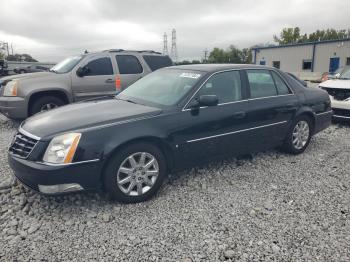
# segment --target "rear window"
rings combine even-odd
[[[131,55],[116,55],[116,58],[120,74],[139,74],[143,72],[143,69],[139,61],[135,56]]]
[[[147,64],[150,68],[153,71],[157,70],[157,69],[165,67],[172,66],[173,64],[171,60],[168,56],[160,56],[148,55],[144,55],[143,57]]]

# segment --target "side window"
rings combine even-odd
[[[218,73],[210,77],[205,84],[201,88],[197,94],[200,96],[203,95],[218,95],[219,103],[223,103],[237,101],[241,100],[242,96],[241,95],[241,82],[240,75],[239,71],[230,71]]]
[[[289,94],[291,93],[289,89],[285,83],[277,73],[273,71],[271,71],[271,73],[275,81],[275,82],[278,92],[279,95],[284,95]]]
[[[89,67],[89,73],[88,71],[87,76],[100,75],[113,75],[113,70],[110,58],[106,57],[102,57],[104,58],[98,58],[89,62],[86,66],[88,69]]]
[[[154,71],[160,68],[170,66],[172,65],[172,63],[171,59],[167,56],[162,56],[148,55],[144,55],[143,57],[147,64],[150,68],[153,72]]]
[[[143,72],[143,69],[139,61],[135,56],[131,55],[116,55],[116,58],[120,74],[139,74]]]
[[[268,70],[247,70],[247,73],[250,89],[251,98],[259,98],[264,97],[273,96],[277,95],[277,90],[275,86],[274,81],[271,75]]]

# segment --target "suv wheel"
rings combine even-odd
[[[295,119],[291,128],[289,131],[284,144],[284,149],[288,152],[294,154],[300,154],[300,153],[304,152],[310,141],[312,136],[312,131],[313,129],[312,122],[309,117],[305,116],[300,116]]]
[[[42,112],[43,112],[56,108],[65,104],[63,100],[59,98],[52,96],[42,96],[34,101],[29,110],[29,115],[31,116],[37,113]]]
[[[105,170],[104,177],[104,187],[112,198],[118,201],[126,203],[135,203],[145,201],[152,197],[159,189],[166,175],[166,163],[162,152],[154,145],[146,143],[139,143],[130,145],[119,151],[110,159]]]

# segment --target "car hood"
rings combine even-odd
[[[1,81],[5,82],[10,81],[16,79],[16,80],[18,79],[25,80],[23,79],[41,78],[45,78],[50,77],[56,74],[52,72],[37,72],[35,73],[30,73],[22,74],[12,75],[1,78]]]
[[[319,84],[320,87],[333,88],[346,89],[350,89],[350,80],[338,79],[331,79],[333,80],[328,80]]]
[[[22,123],[21,128],[30,133],[43,139],[47,138],[48,139],[55,135],[69,131],[85,129],[86,128],[97,127],[108,124],[115,124],[142,117],[156,115],[162,113],[161,109],[133,103],[113,98],[102,98],[102,99],[86,101],[65,106],[46,112],[37,114],[29,118]]]

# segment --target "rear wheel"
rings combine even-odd
[[[311,119],[307,116],[300,116],[295,119],[292,126],[287,135],[286,139],[284,143],[284,148],[288,153],[297,154],[304,152],[309,143],[312,136],[312,133],[313,127]]]
[[[65,104],[63,100],[59,98],[52,96],[43,96],[38,98],[32,103],[32,104],[29,109],[29,115],[31,116],[37,113],[42,112],[48,111],[52,109],[56,108]]]
[[[144,201],[154,196],[162,184],[166,175],[166,163],[163,153],[154,145],[147,143],[139,143],[130,145],[119,151],[111,158],[106,167],[104,175],[104,187],[112,198],[118,201],[126,203],[135,203]]]

